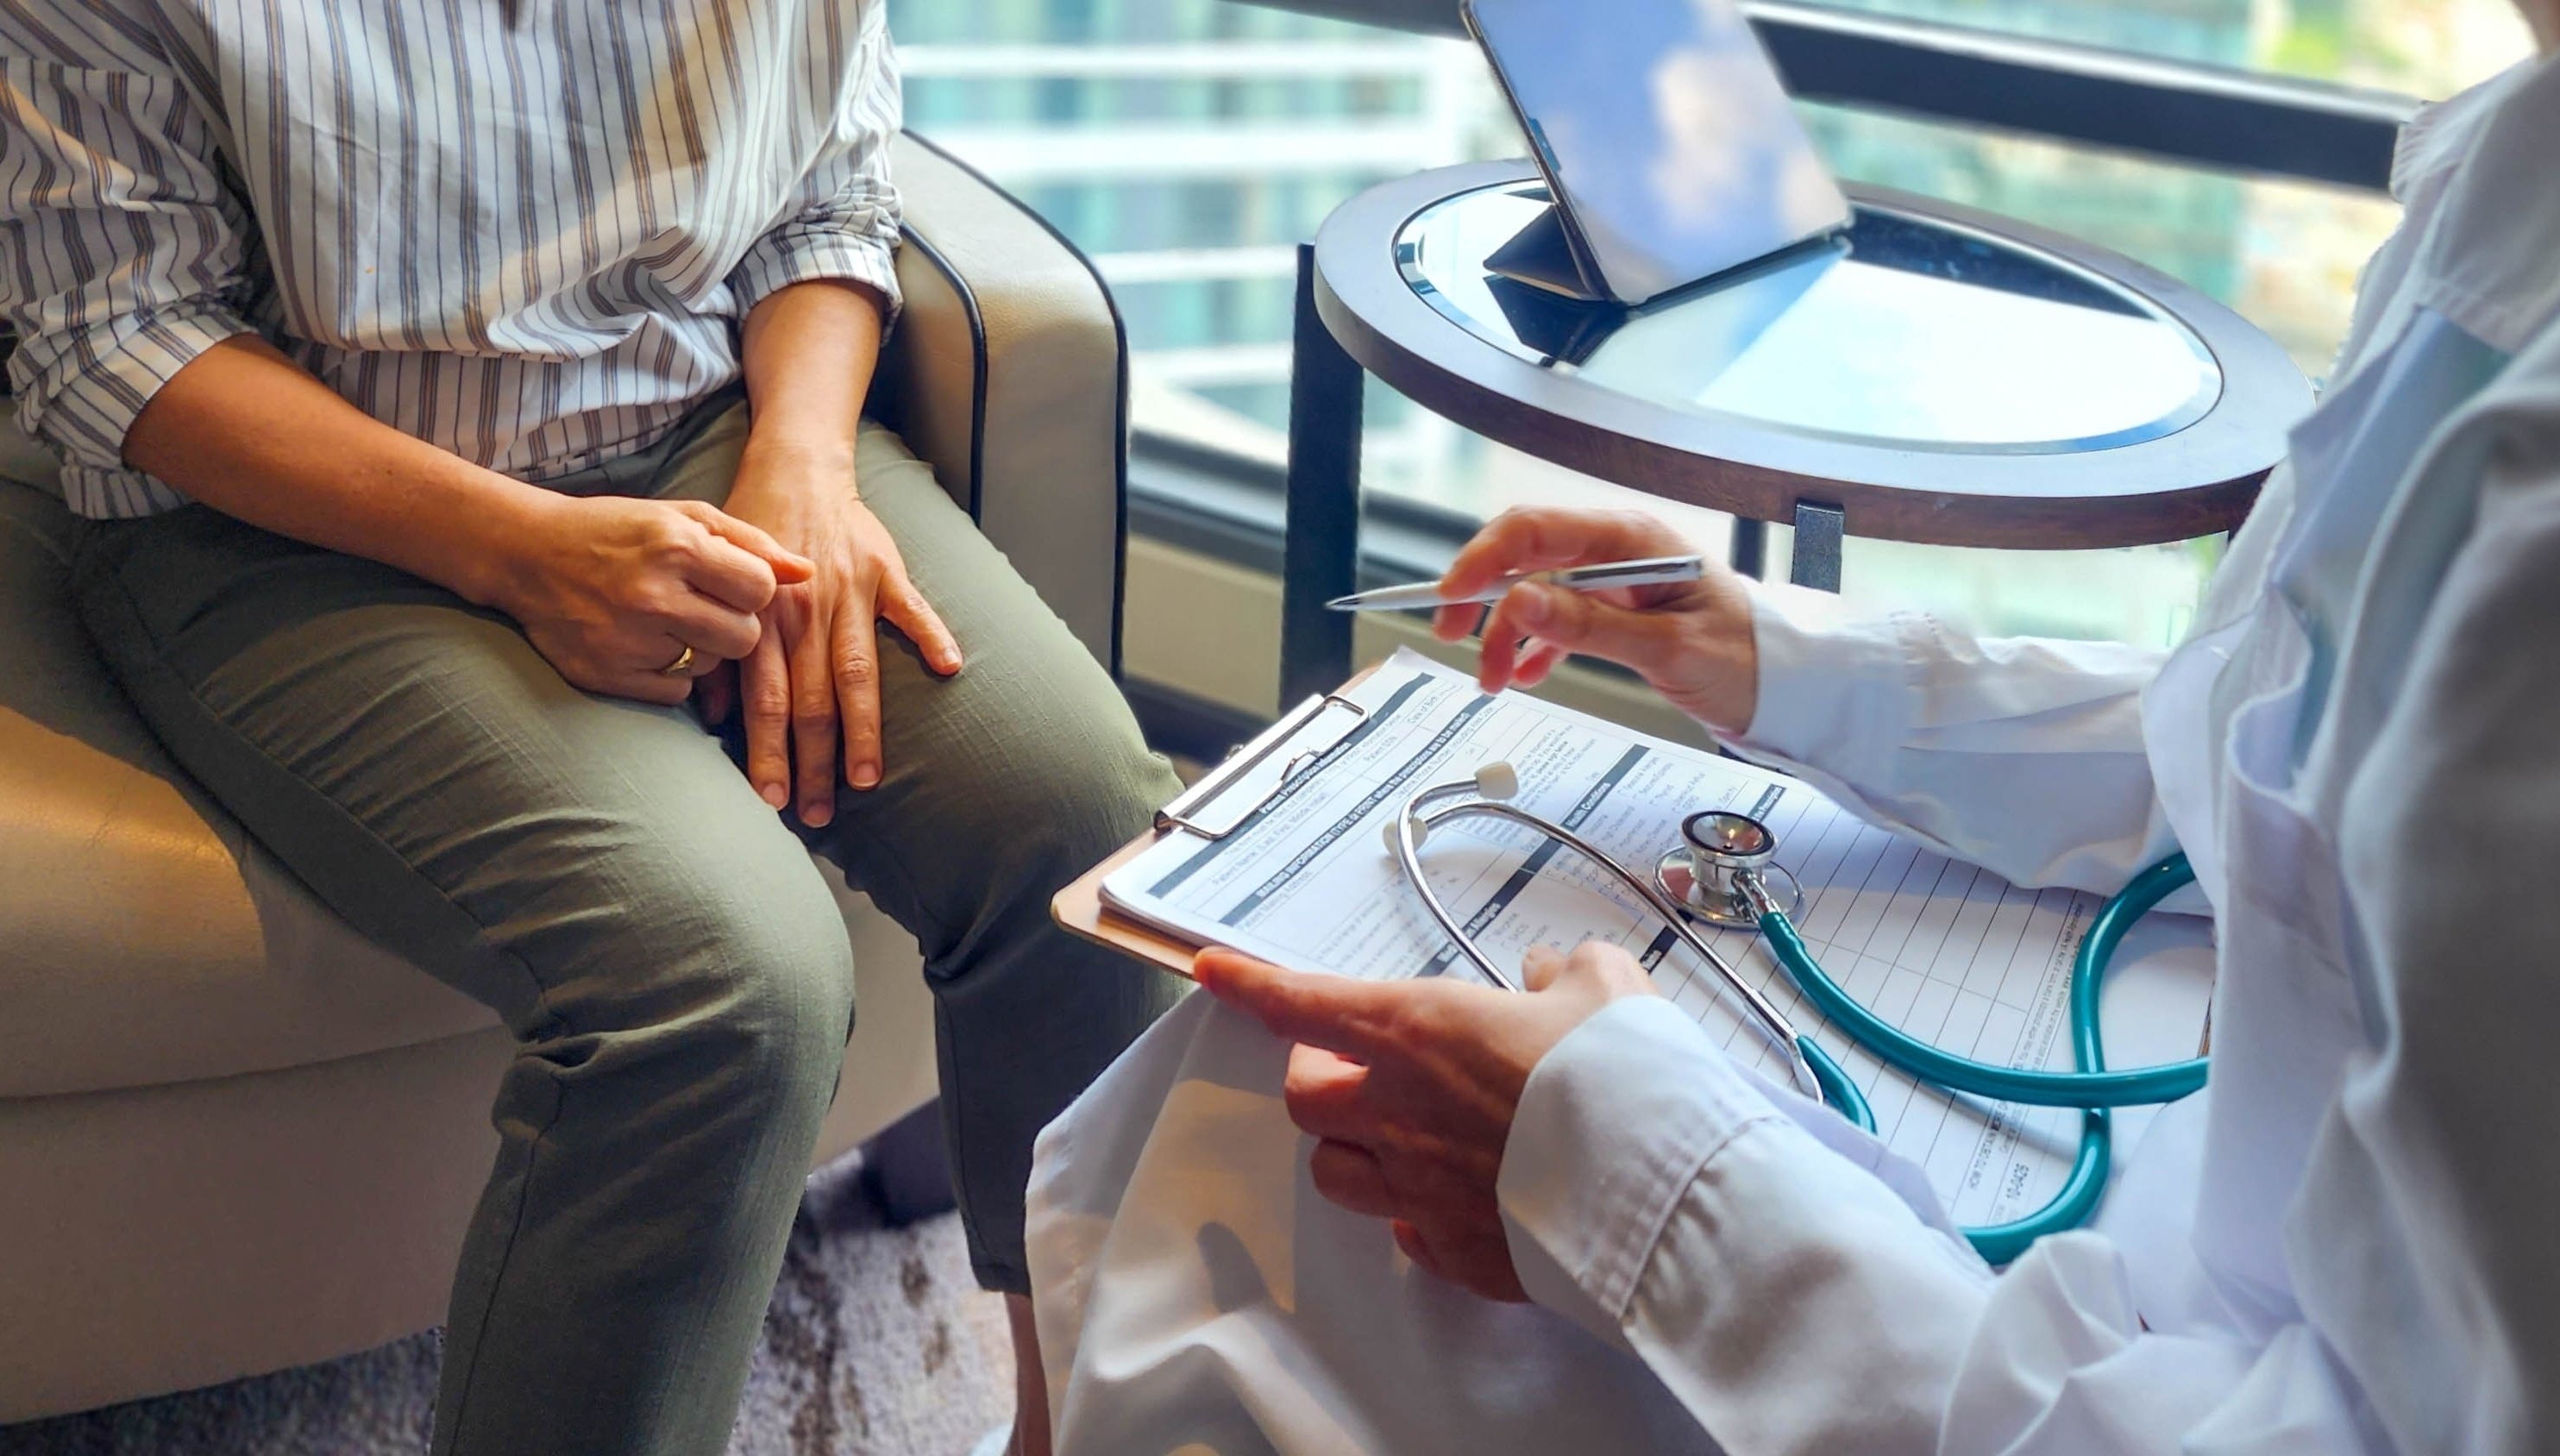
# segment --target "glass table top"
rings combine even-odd
[[[1396,238],[1396,262],[1414,293],[1467,332],[1526,362],[1678,409],[1843,441],[1957,453],[2062,453],[2101,450],[2168,435],[2206,415],[2219,396],[2223,379],[2208,349],[2187,327],[2144,297],[2062,259],[2017,243],[1861,203],[1849,234],[1633,310],[1570,300],[1487,271],[1482,261],[1541,213],[1547,193],[1536,183],[1504,183],[1457,194],[1408,219]]]

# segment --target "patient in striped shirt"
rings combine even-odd
[[[109,665],[177,759],[351,923],[499,1012],[520,1042],[494,1098],[501,1148],[453,1285],[433,1449],[441,1453],[720,1451],[851,1024],[854,973],[843,920],[806,851],[823,852],[919,937],[939,1004],[946,1110],[976,1274],[1007,1294],[1028,1343],[1022,1193],[1034,1135],[1161,1010],[1169,993],[1133,965],[1059,937],[1044,910],[1053,888],[1132,833],[1175,788],[1101,670],[893,436],[858,413],[897,298],[898,204],[885,159],[900,103],[881,0],[13,0],[0,6],[0,316],[20,340],[6,367],[20,424],[54,450],[80,532],[76,572],[83,616]],[[1046,1449],[1036,1356],[1026,1360],[1019,1449]]]

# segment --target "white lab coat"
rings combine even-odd
[[[2170,847],[2188,851],[2219,926],[2210,1089],[2162,1113],[2124,1167],[2095,1227],[2044,1241],[1997,1276],[1956,1242],[1916,1175],[1823,1111],[1739,1071],[1667,1004],[1622,1001],[1567,1038],[1532,1075],[1505,1156],[1500,1195],[1531,1308],[1486,1305],[1414,1271],[1379,1227],[1317,1200],[1278,1097],[1285,1051],[1245,1020],[1198,997],[1146,1039],[1042,1138],[1033,1185],[1032,1261],[1061,1452],[1685,1452],[2510,1451],[2560,1449],[2560,63],[2537,63],[2433,109],[2404,136],[2394,182],[2406,221],[2372,262],[2333,388],[2230,548],[2188,641],[2175,652],[1958,637],[1921,618],[1827,626],[1781,591],[1760,600],[1761,710],[1742,750],[1805,774],[1857,812],[2016,880],[2106,890]]]

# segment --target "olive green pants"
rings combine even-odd
[[[268,535],[202,508],[85,528],[77,560],[82,613],[112,669],[174,756],[334,908],[368,934],[499,1012],[521,1046],[494,1098],[501,1148],[466,1241],[449,1310],[434,1450],[459,1453],[710,1453],[721,1450],[852,1022],[855,976],[844,923],[807,851],[823,852],[919,939],[935,994],[943,1104],[973,1261],[982,1284],[1024,1292],[1023,1201],[1034,1136],[1171,1001],[1167,980],[1055,931],[1045,907],[1053,890],[1133,834],[1177,787],[1100,667],[891,434],[872,426],[860,441],[859,486],[968,656],[957,679],[936,680],[895,632],[882,629],[883,783],[844,794],[828,829],[795,835],[736,768],[737,743],[706,732],[690,713],[590,696],[566,685],[509,621],[404,573]],[[745,407],[730,399],[707,407],[661,445],[553,484],[575,493],[724,499],[745,434]]]

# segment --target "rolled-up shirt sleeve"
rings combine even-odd
[[[901,213],[889,166],[889,144],[901,125],[902,105],[895,56],[880,5],[863,7],[864,32],[843,75],[831,79],[837,99],[834,126],[797,192],[793,210],[752,244],[728,277],[740,318],[775,291],[795,283],[825,279],[859,282],[878,290],[887,308],[884,324],[893,320],[901,300],[895,269]]]
[[[132,514],[181,501],[168,487],[123,464],[123,443],[134,421],[162,387],[213,345],[252,329],[237,309],[244,254],[240,201],[225,187],[215,137],[171,66],[133,37],[90,20],[80,23],[43,1],[0,11],[0,316],[20,339],[7,367],[21,426],[61,454],[66,496],[85,514]]]

